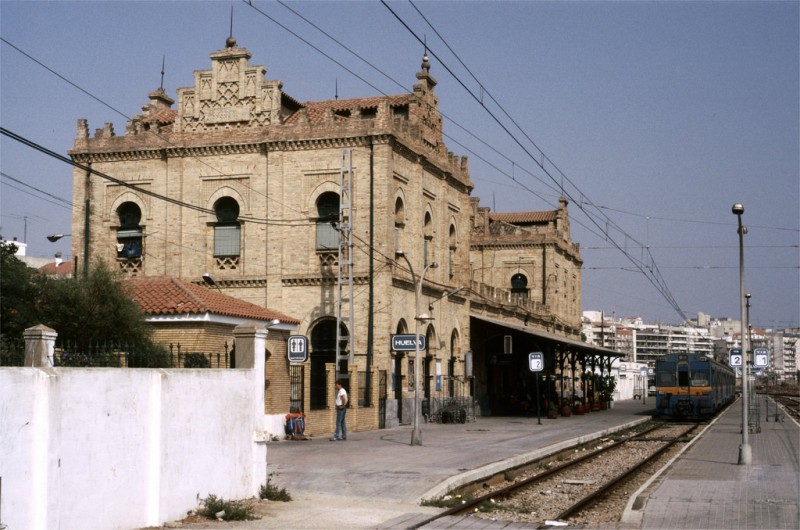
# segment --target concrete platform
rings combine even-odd
[[[661,529],[666,528],[697,529],[800,529],[800,426],[783,413],[778,414],[782,422],[766,416],[766,396],[756,396],[757,402],[761,408],[760,431],[748,435],[752,453],[751,465],[738,465],[741,436],[741,399],[710,426],[705,434],[694,443],[659,476],[654,477],[635,497],[624,517],[624,521],[637,528]],[[770,410],[774,415],[775,403],[770,401]]]
[[[477,418],[476,422],[452,425],[422,424],[422,446],[410,446],[411,426],[349,434],[347,441],[330,442],[327,437],[303,441],[282,441],[268,444],[268,471],[271,483],[286,489],[294,499],[290,502],[270,502],[265,518],[251,522],[194,524],[190,528],[328,528],[408,528],[441,510],[419,506],[420,500],[439,497],[456,487],[501,470],[536,459],[570,445],[602,437],[622,426],[631,426],[648,420],[654,412],[654,398],[617,402],[611,410],[555,419],[500,417]],[[736,404],[706,431],[705,436],[686,450],[668,470],[655,478],[637,494],[619,528],[799,528],[798,507],[800,476],[799,456],[800,428],[793,420],[766,423],[762,414],[761,433],[749,435],[753,458],[752,466],[737,466],[741,410]],[[522,528],[526,526],[453,518],[429,528]]]

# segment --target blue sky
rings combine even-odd
[[[208,54],[224,47],[233,6],[233,35],[253,55],[251,63],[267,66],[267,78],[282,80],[286,93],[301,101],[364,96],[411,90],[427,40],[449,150],[470,158],[470,171],[482,204],[500,211],[552,209],[563,192],[569,197],[573,236],[583,252],[583,309],[674,324],[701,311],[714,316],[739,318],[738,238],[732,204],[744,203],[746,290],[752,293],[751,322],[764,328],[800,325],[800,47],[798,2],[478,2],[399,1],[376,2],[252,2],[257,10],[243,2],[19,2],[2,0],[0,8],[0,125],[64,155],[72,145],[79,117],[89,119],[90,132],[112,121],[118,134],[161,82],[161,63],[165,57],[164,89],[174,98],[177,88],[193,85],[193,71],[209,68]],[[0,140],[0,235],[28,241],[28,255],[49,256],[59,250],[70,256],[70,239],[49,244],[46,234],[70,231],[71,168],[3,136]],[[86,91],[89,96],[24,55],[22,51]],[[333,42],[313,26],[323,30],[354,53]]]

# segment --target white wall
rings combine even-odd
[[[2,483],[0,522],[9,529],[124,529],[154,526],[185,516],[186,512],[197,507],[197,499],[213,494],[230,500],[256,496],[260,485],[266,482],[266,446],[263,439],[263,415],[254,418],[254,385],[263,384],[263,375],[255,377],[256,369],[217,370],[207,369],[29,368],[0,368],[0,476]]]
[[[647,364],[634,362],[622,361],[615,359],[612,364],[611,375],[616,378],[617,384],[614,395],[614,400],[624,400],[633,399],[635,390],[637,385],[643,386],[646,392],[647,378],[642,379],[640,375],[642,368],[647,369]],[[620,370],[623,365],[625,370]]]

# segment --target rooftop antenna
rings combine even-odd
[[[338,100],[338,78],[339,77],[335,78],[335,99]]]
[[[163,90],[163,84],[165,69],[164,71],[165,65],[165,55],[162,55],[162,61],[161,76],[161,80],[160,89]]]
[[[229,38],[233,38],[232,28],[233,26],[233,5],[231,5],[230,22]]]

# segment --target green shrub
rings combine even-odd
[[[273,501],[279,501],[286,502],[291,501],[291,496],[284,488],[280,488],[270,483],[269,478],[266,484],[262,484],[260,488],[259,497],[261,499],[265,499]]]
[[[184,368],[210,368],[210,362],[208,358],[202,353],[190,353],[185,356],[184,363]]]
[[[252,508],[244,505],[235,501],[230,501],[219,498],[212,494],[206,498],[201,500],[203,507],[196,512],[200,515],[212,519],[216,519],[216,513],[224,512],[221,518],[227,521],[231,521],[250,520],[255,519]]]

